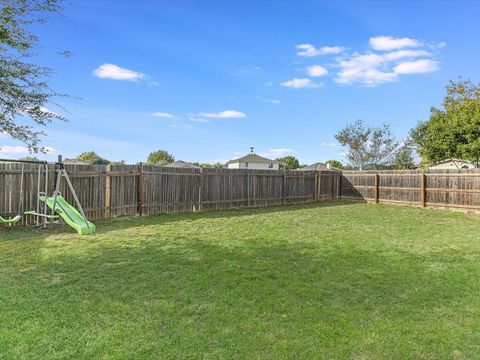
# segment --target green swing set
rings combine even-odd
[[[30,215],[35,217],[37,226],[40,226],[40,220],[43,219],[43,227],[47,226],[49,220],[55,220],[61,218],[81,235],[88,234],[93,235],[96,229],[95,225],[87,220],[83,210],[60,157],[57,163],[55,169],[57,176],[55,183],[55,190],[52,197],[47,197],[49,168],[47,161],[36,161],[0,159],[0,162],[6,162],[21,163],[21,173],[18,212],[14,217],[7,218],[0,215],[0,224],[12,224],[17,223],[22,219],[24,215]],[[25,171],[24,167],[25,163],[38,165],[37,194],[37,203],[36,210],[24,211],[24,179]],[[60,190],[60,180],[64,178],[72,194],[78,209],[69,204],[61,195]],[[42,168],[44,171],[44,182],[45,190],[41,191]],[[48,208],[51,208],[51,214],[48,214]]]

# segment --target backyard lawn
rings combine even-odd
[[[90,358],[125,359],[247,359],[480,359],[480,217],[461,213],[407,207],[353,203],[323,203],[318,205],[292,206],[204,213],[164,215],[97,222],[98,235],[81,238],[68,228],[0,231],[0,359]]]

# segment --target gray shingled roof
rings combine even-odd
[[[193,168],[200,169],[200,166],[195,165],[190,163],[179,160],[175,161],[175,162],[165,165],[165,167],[185,168]]]
[[[312,164],[299,169],[297,170],[302,171],[315,171],[321,169],[327,169],[327,164],[321,162],[317,162],[317,163]]]
[[[279,162],[277,161],[262,157],[256,154],[249,154],[245,156],[237,159],[231,160],[226,164],[237,163],[241,162],[244,163],[246,162],[251,163],[268,163],[279,164]]]

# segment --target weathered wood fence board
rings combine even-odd
[[[340,186],[341,198],[372,201],[410,204],[414,205],[471,209],[480,209],[480,169],[475,169],[465,170],[393,171],[346,171],[342,173]]]
[[[337,197],[337,181],[340,173],[330,171],[314,172],[223,169],[191,169],[136,165],[65,165],[74,188],[87,216],[93,220],[122,216],[176,212],[204,211],[244,207],[283,205],[333,199]],[[37,209],[38,187],[38,170],[41,165],[31,164],[0,163],[0,216],[13,216],[22,212]],[[54,194],[56,175],[54,164],[49,164],[47,191],[49,195]],[[65,182],[62,178],[60,191],[71,204],[75,202]],[[45,191],[44,167],[40,169],[40,191]],[[31,216],[24,216],[21,225],[32,224],[35,219]],[[23,176],[23,200],[20,205],[20,185]]]

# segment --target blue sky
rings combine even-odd
[[[257,153],[271,157],[294,155],[304,163],[337,159],[342,160],[341,151],[335,144],[334,134],[346,124],[360,118],[373,125],[389,122],[398,138],[403,138],[418,121],[427,119],[430,107],[440,105],[447,81],[461,76],[480,81],[480,30],[478,26],[480,2],[403,2],[376,2],[228,1],[169,2],[151,1],[68,1],[64,16],[55,18],[45,26],[36,28],[43,48],[37,60],[54,68],[52,88],[75,97],[60,100],[68,111],[69,122],[49,124],[43,145],[53,150],[43,158],[54,159],[59,151],[66,157],[73,157],[83,151],[94,150],[109,160],[144,161],[151,150],[165,149],[181,160],[204,162],[225,161],[248,152],[251,145]],[[22,145],[0,134],[1,157],[25,157]],[[69,50],[74,54],[68,58],[56,56],[56,51]],[[63,113],[52,105],[48,109]]]

